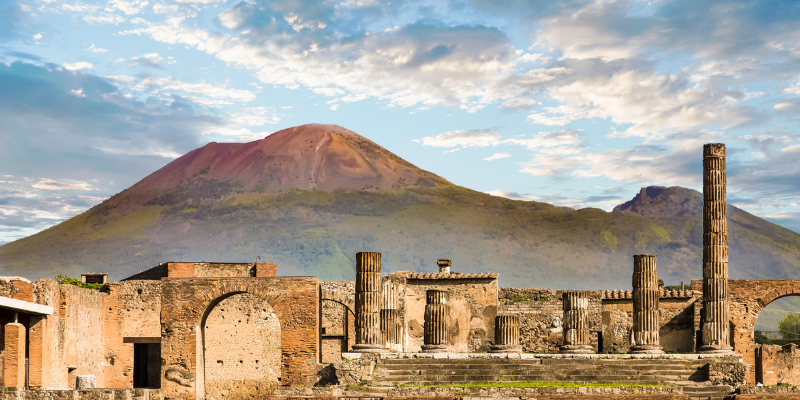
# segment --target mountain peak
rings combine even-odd
[[[676,186],[668,187],[658,186],[642,187],[639,193],[631,200],[615,207],[612,212],[616,214],[622,214],[637,215],[652,218],[675,217],[691,216],[700,215],[702,208],[703,198],[701,193],[694,190]]]
[[[432,173],[422,170],[361,135],[337,125],[327,124],[307,124],[278,131],[262,139],[247,143],[223,143],[211,142],[180,157],[118,195],[125,203],[146,204],[163,202],[165,196],[169,196],[169,201],[218,197],[235,192],[286,193],[295,189],[331,192],[335,190],[360,190],[375,191],[411,187],[435,187],[451,185],[448,181]]]

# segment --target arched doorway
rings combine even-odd
[[[217,300],[210,305],[201,322],[202,336],[203,389],[200,396],[210,400],[234,398],[262,398],[270,395],[279,382],[281,371],[281,328],[278,317],[269,303],[260,297],[250,293],[236,293]]]
[[[334,300],[322,299],[322,312],[321,331],[320,333],[322,345],[322,363],[330,363],[341,359],[341,353],[349,350],[355,342],[355,318],[352,310],[344,304]]]

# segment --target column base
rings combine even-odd
[[[635,345],[630,347],[629,354],[662,354],[664,353],[661,346],[655,345]]]
[[[421,348],[421,352],[426,353],[451,352],[454,350],[451,346],[447,345],[423,345]]]
[[[352,348],[352,352],[359,353],[383,353],[388,352],[382,345],[372,344],[354,344]]]
[[[591,354],[595,352],[591,345],[561,345],[559,348],[559,353],[564,354]]]
[[[733,350],[731,346],[719,345],[704,345],[699,348],[698,353],[701,354],[733,354]]]
[[[522,353],[522,348],[518,345],[491,345],[490,348],[489,353]]]

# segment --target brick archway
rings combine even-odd
[[[732,343],[735,352],[741,354],[744,362],[750,365],[747,375],[747,383],[755,383],[755,344],[753,332],[756,320],[761,311],[771,302],[780,298],[793,295],[800,295],[800,280],[729,280],[730,306],[730,321],[732,328]]]
[[[201,323],[210,310],[221,301],[235,294],[249,293],[259,297],[271,305],[280,322],[281,360],[281,385],[307,385],[316,382],[316,366],[319,355],[319,315],[320,281],[315,278],[270,278],[167,278],[162,280],[161,311],[162,357],[162,388],[165,398],[195,399],[202,396],[200,370],[202,363]]]
[[[355,302],[353,297],[346,293],[340,290],[333,290],[324,286],[323,286],[321,290],[321,300],[328,300],[336,302],[341,304],[345,306],[348,310],[350,312],[354,314],[355,310]]]

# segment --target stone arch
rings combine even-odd
[[[279,382],[281,373],[281,352],[280,323],[276,313],[270,304],[258,296],[244,292],[225,294],[208,308],[201,322],[201,329],[202,355],[202,366],[198,361],[198,368],[202,368],[203,397],[212,400],[230,398],[262,398],[270,395]]]
[[[349,312],[354,313],[355,309],[355,301],[354,296],[351,296],[351,294],[341,290],[332,289],[324,286],[321,290],[321,300],[328,300],[333,301],[339,303],[343,305],[347,308]]]

